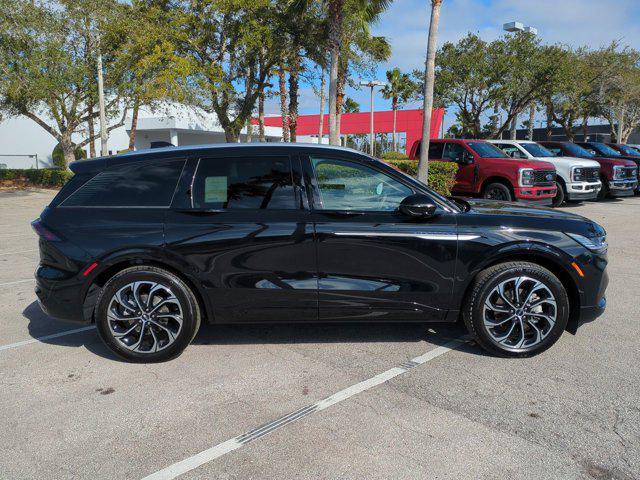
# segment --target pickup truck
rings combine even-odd
[[[452,190],[455,195],[482,197],[488,199],[534,203],[538,205],[550,205],[557,193],[556,182],[556,170],[552,163],[542,161],[525,159],[513,159],[492,144],[482,140],[458,139],[432,139],[429,144],[429,160],[448,161],[457,163],[459,167],[456,177],[456,182]],[[416,141],[410,151],[409,159],[418,159],[421,141]]]
[[[638,168],[634,162],[617,157],[616,158],[594,155],[593,150],[589,151],[576,144],[571,142],[549,141],[538,142],[551,151],[557,156],[565,156],[592,159],[601,164],[600,172],[602,184],[602,188],[597,196],[599,200],[609,197],[621,197],[634,195],[634,189],[638,186],[637,173]]]
[[[526,140],[488,140],[511,157],[515,159],[524,159],[548,161],[554,164],[557,174],[556,182],[557,194],[553,201],[553,207],[559,207],[566,201],[594,200],[603,186],[600,180],[600,164],[594,160],[572,157],[557,157],[549,150],[535,142]]]

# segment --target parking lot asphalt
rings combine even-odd
[[[37,239],[28,226],[54,194],[47,191],[0,192],[0,478],[163,478],[270,479],[357,479],[470,478],[499,479],[541,478],[640,479],[640,309],[638,299],[640,276],[640,197],[568,206],[566,210],[592,218],[608,229],[610,248],[608,308],[603,317],[581,327],[575,336],[566,332],[555,346],[535,358],[510,360],[488,356],[466,339],[462,327],[407,324],[203,326],[192,344],[180,358],[164,364],[137,365],[120,362],[103,347],[93,327],[50,320],[35,303],[33,272],[38,262]]]

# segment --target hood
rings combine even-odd
[[[595,157],[594,159],[602,165],[606,165],[611,167],[616,166],[628,166],[633,167],[637,165],[634,161],[628,160],[623,157],[611,158],[613,157]]]
[[[516,168],[527,168],[547,170],[555,170],[553,163],[547,161],[543,161],[535,159],[524,159],[502,158],[485,158],[482,160],[490,160],[494,164],[499,165],[510,166]]]
[[[545,161],[549,162],[553,164],[560,164],[565,165],[569,167],[583,167],[587,168],[600,167],[600,165],[597,161],[585,158],[564,156],[562,157],[554,157]],[[536,160],[543,160],[543,159],[536,157]]]
[[[468,216],[464,223],[471,224],[481,224],[487,226],[494,226],[498,228],[513,228],[531,230],[538,230],[559,231],[578,234],[589,237],[599,235],[605,231],[598,224],[587,218],[576,214],[545,207],[531,206],[520,203],[495,201],[479,199],[465,199],[469,204],[471,208],[461,215]]]

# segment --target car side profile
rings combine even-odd
[[[598,195],[599,200],[609,197],[617,197],[634,196],[634,191],[638,185],[637,174],[638,176],[638,168],[634,162],[618,157],[608,157],[596,154],[595,150],[588,150],[577,144],[572,142],[550,141],[540,141],[539,143],[559,157],[575,157],[596,160],[600,165],[600,171],[602,187]]]
[[[459,165],[455,184],[452,189],[454,194],[459,195],[506,201],[516,201],[541,205],[551,205],[556,193],[556,171],[554,165],[548,162],[525,159],[513,159],[492,144],[482,140],[456,139],[434,139],[430,141],[428,156],[430,160],[454,162]],[[412,148],[409,157],[411,159],[418,159],[421,141],[417,141]]]
[[[566,201],[578,201],[595,199],[602,187],[600,179],[600,165],[594,160],[584,159],[573,157],[558,157],[541,145],[535,142],[527,140],[487,140],[515,159],[541,160],[553,163],[557,173],[556,180],[557,193],[553,200],[552,206],[559,207]]]
[[[71,163],[74,175],[32,225],[39,236],[40,264],[36,272],[36,293],[45,312],[57,318],[95,324],[101,338],[114,353],[132,362],[160,362],[179,355],[193,339],[201,324],[285,322],[464,322],[479,344],[492,353],[505,356],[529,356],[549,348],[569,325],[596,318],[605,308],[607,249],[605,231],[595,222],[573,214],[503,202],[445,198],[387,164],[350,149],[299,144],[259,145],[248,144],[168,148],[137,152]]]

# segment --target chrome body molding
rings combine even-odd
[[[461,234],[442,232],[427,233],[419,232],[412,233],[408,232],[407,233],[393,232],[371,232],[355,231],[353,232],[335,232],[335,236],[347,236],[370,237],[405,237],[403,238],[411,237],[426,240],[434,240],[438,241],[443,240],[447,240],[468,241],[482,237],[480,235],[466,234]]]

